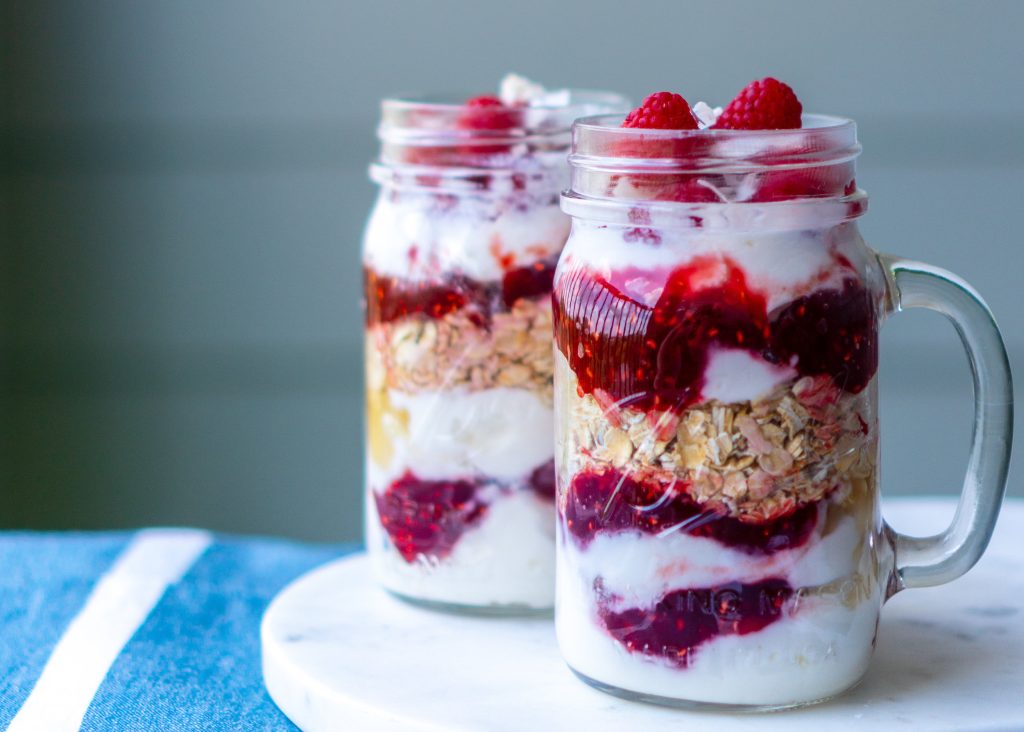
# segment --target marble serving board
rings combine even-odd
[[[889,730],[1024,730],[1024,501],[1010,501],[1005,506],[988,552],[970,573],[948,586],[902,592],[885,607],[873,664],[861,685],[839,698],[815,707],[770,714],[729,715],[680,711],[621,700],[593,690],[576,679],[560,659],[550,619],[509,619],[451,616],[405,604],[375,587],[365,555],[337,561],[302,576],[282,591],[267,610],[261,629],[265,683],[274,701],[303,731],[429,731],[542,732],[565,729],[604,732],[644,729],[693,729],[711,724],[717,732],[733,730]],[[954,514],[953,501],[909,499],[885,502],[885,514],[896,530],[922,535],[940,531]]]

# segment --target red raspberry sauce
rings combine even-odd
[[[396,548],[407,562],[414,562],[420,554],[441,559],[449,555],[462,535],[481,520],[487,511],[487,505],[478,495],[485,482],[477,479],[427,480],[420,478],[410,471],[389,485],[383,494],[373,493],[380,522]],[[536,468],[529,476],[526,487],[543,500],[553,502],[555,490],[555,471],[553,460]],[[487,481],[491,486],[495,481]]]
[[[528,483],[531,489],[539,496],[553,502],[556,494],[556,474],[554,461],[553,459],[533,470],[529,478]]]
[[[677,490],[655,481],[636,481],[613,468],[602,472],[583,471],[574,475],[567,489],[563,515],[566,528],[579,547],[585,548],[599,532],[614,533],[632,530],[654,535],[677,526],[680,532],[696,537],[710,538],[724,545],[753,554],[768,554],[801,546],[807,541],[817,521],[817,504],[807,504],[782,517],[761,523],[746,522],[703,508],[686,495],[681,484]]]
[[[785,604],[794,591],[784,579],[770,578],[753,584],[730,583],[708,588],[687,588],[668,593],[650,609],[633,608],[622,611],[611,611],[605,598],[599,601],[599,617],[607,632],[629,651],[665,660],[675,666],[685,668],[692,662],[694,649],[720,635],[744,635],[761,630],[783,616]]]
[[[431,481],[421,479],[408,471],[390,485],[383,494],[374,494],[379,520],[395,547],[407,562],[413,562],[420,554],[440,558],[448,556],[463,533],[481,519],[486,511],[486,505],[477,498],[478,484],[469,480]]]
[[[576,374],[582,394],[602,390],[621,405],[642,409],[680,410],[699,401],[711,347],[742,348],[770,362],[791,365],[802,375],[829,375],[837,386],[855,394],[865,387],[877,369],[877,325],[871,294],[855,278],[847,278],[839,290],[823,289],[792,302],[780,311],[768,313],[765,295],[750,287],[741,268],[727,257],[704,257],[672,271],[666,279],[660,274],[636,270],[614,271],[611,281],[583,268],[567,272],[553,298],[556,343]],[[642,301],[647,292],[657,298],[652,306]]]
[[[549,257],[526,266],[508,269],[500,282],[483,282],[455,273],[446,275],[442,281],[418,282],[379,274],[370,268],[364,268],[364,281],[367,325],[391,322],[406,317],[419,315],[437,319],[464,308],[480,326],[488,326],[494,312],[508,311],[519,299],[528,299],[548,295],[551,291],[557,257]]]

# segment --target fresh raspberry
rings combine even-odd
[[[769,170],[759,176],[756,190],[750,200],[754,202],[775,202],[806,198],[818,198],[849,195],[856,189],[852,177],[853,171],[849,165],[835,165],[793,170]]]
[[[481,95],[469,99],[465,102],[465,106],[470,107],[486,107],[503,106],[503,104],[497,96],[493,95]]]
[[[491,95],[482,95],[467,100],[464,105],[466,109],[462,114],[459,121],[459,126],[464,129],[483,130],[502,130],[516,127],[518,116],[517,112],[503,104],[498,97]]]
[[[664,91],[650,94],[641,105],[629,113],[622,124],[622,128],[669,129],[694,130],[698,129],[698,123],[692,112],[688,103],[680,94]]]
[[[483,95],[467,99],[457,124],[461,129],[495,133],[516,128],[520,123],[521,115],[519,111],[504,104],[498,97],[491,95]],[[460,152],[467,155],[490,155],[506,153],[510,150],[510,146],[506,144],[483,145],[478,143],[459,147]]]
[[[706,185],[707,180],[705,176],[679,176],[675,184],[668,186],[656,196],[657,200],[661,200],[690,203],[718,203],[722,201],[712,188]]]
[[[471,98],[464,102],[455,123],[456,127],[460,130],[481,132],[480,138],[488,136],[502,137],[500,132],[521,126],[522,110],[506,106],[498,97],[491,95],[482,95]],[[483,144],[476,140],[463,144],[455,145],[409,146],[405,152],[405,162],[416,165],[439,166],[465,164],[467,160],[480,155],[490,155],[506,153],[512,148],[507,144]],[[487,181],[482,181],[481,188],[487,188]]]
[[[718,129],[755,130],[784,129],[796,129],[801,127],[801,118],[802,106],[792,89],[787,85],[771,77],[767,77],[761,80],[751,82],[730,102],[712,127]]]

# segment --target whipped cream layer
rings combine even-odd
[[[447,205],[431,194],[403,193],[394,200],[388,196],[380,196],[368,224],[364,241],[364,264],[381,274],[413,281],[434,281],[459,274],[480,282],[500,281],[507,271],[558,255],[569,233],[570,221],[554,201],[529,203],[521,199],[486,196],[463,196]]]
[[[415,599],[476,606],[522,606],[534,609],[550,608],[554,598],[554,532],[551,503],[528,490],[490,492],[487,510],[482,520],[461,536],[450,555],[442,559],[420,557],[416,562],[409,563],[391,548],[372,501],[367,502],[367,545],[378,576],[386,589]]]

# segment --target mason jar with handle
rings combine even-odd
[[[561,204],[574,221],[554,282],[556,457],[558,527],[556,625],[561,652],[573,670],[588,683],[621,696],[683,706],[748,709],[784,708],[826,699],[854,685],[868,668],[883,603],[897,591],[951,581],[974,565],[990,538],[1004,490],[1012,429],[1011,381],[1005,349],[991,314],[978,293],[949,271],[873,252],[857,232],[868,198],[855,184],[856,126],[850,119],[804,114],[802,128],[770,131],[626,129],[611,115],[578,121],[574,129],[571,186]],[[975,426],[959,510],[947,531],[930,538],[903,537],[885,524],[879,509],[878,329],[887,317],[912,306],[938,310],[951,319],[966,348],[974,376]]]

